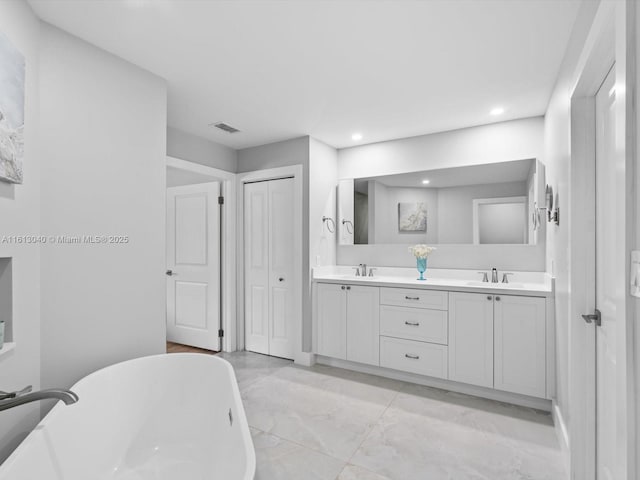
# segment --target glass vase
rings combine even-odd
[[[418,279],[422,281],[426,280],[426,278],[424,278],[424,273],[427,269],[427,257],[423,257],[425,258],[416,258],[417,268],[418,271],[420,275]]]

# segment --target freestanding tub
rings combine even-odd
[[[249,480],[255,477],[255,453],[233,370],[228,362],[218,357],[199,354],[168,354],[141,358],[114,365],[95,372],[76,383],[71,389],[81,398],[78,403],[67,406],[59,402],[0,468],[0,480],[100,480],[107,479],[130,480]]]

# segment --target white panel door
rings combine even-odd
[[[487,387],[493,387],[493,343],[494,339],[493,326],[493,295],[466,293],[457,293],[451,292],[449,296],[449,379],[460,382]]]
[[[293,268],[294,234],[293,227],[294,207],[293,192],[294,178],[288,178],[266,182],[268,186],[269,224],[269,260],[270,264],[269,273],[269,354],[278,357],[293,359],[294,353],[294,313]]]
[[[219,294],[220,290],[219,279],[219,235],[220,223],[219,208],[217,200],[220,192],[220,183],[213,183],[167,188],[167,341],[213,350],[220,350],[218,333],[219,325]]]
[[[616,240],[616,235],[619,229],[616,224],[616,210],[615,131],[615,70],[612,68],[596,96],[596,307],[601,313],[601,326],[596,328],[596,466],[598,480],[615,479],[617,446],[616,429],[616,373],[617,352],[616,345],[616,287],[618,283],[615,271],[616,265],[611,260],[611,253],[620,248]]]
[[[247,350],[265,354],[269,354],[269,293],[270,285],[269,262],[269,203],[268,182],[246,183],[244,187],[244,237],[245,329],[245,341]]]
[[[347,286],[347,303],[346,318],[347,330],[346,334],[347,342],[347,360],[376,366],[380,364],[379,354],[380,310],[379,302],[380,294],[380,289],[376,287],[357,286]]]
[[[342,285],[318,283],[316,287],[316,324],[315,353],[326,356],[341,359],[347,359],[347,347],[346,343],[347,335],[346,315],[347,309],[347,301],[346,286]]]
[[[543,298],[495,295],[494,312],[494,388],[501,390],[543,398],[546,394],[546,302]]]

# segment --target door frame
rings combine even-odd
[[[236,174],[219,169],[172,157],[167,155],[165,166],[212,177],[212,181],[219,181],[221,186],[221,195],[225,198],[221,222],[221,228],[223,228],[222,249],[223,257],[221,262],[222,274],[221,298],[223,310],[222,315],[222,322],[224,333],[221,344],[222,351],[229,352],[236,350],[236,259]]]
[[[311,365],[311,354],[302,351],[302,335],[303,313],[302,301],[303,285],[303,207],[303,165],[292,165],[237,174],[236,202],[237,210],[237,243],[239,250],[237,261],[236,289],[237,295],[237,350],[245,350],[245,314],[244,303],[245,299],[244,278],[244,184],[253,182],[273,180],[284,178],[294,178],[294,219],[294,285],[294,362],[304,365]]]
[[[558,411],[554,408],[563,439],[569,448],[570,477],[588,480],[596,480],[596,366],[595,326],[586,324],[580,314],[593,312],[595,305],[595,199],[593,193],[596,179],[595,110],[595,96],[611,67],[615,62],[616,90],[616,193],[616,218],[619,249],[611,254],[611,261],[615,262],[619,295],[616,307],[618,317],[616,354],[618,358],[616,404],[618,437],[616,479],[635,479],[636,430],[635,393],[635,368],[633,354],[634,324],[634,304],[627,293],[628,263],[635,228],[633,184],[633,166],[635,152],[633,91],[635,87],[635,66],[632,59],[635,52],[635,44],[629,40],[629,23],[635,21],[635,2],[603,2],[599,6],[575,70],[569,94],[571,101],[570,131],[571,143],[568,194],[569,198],[568,221],[570,247],[569,276],[569,406],[571,417],[568,431]]]

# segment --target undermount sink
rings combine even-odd
[[[515,282],[505,283],[494,283],[478,281],[470,281],[466,283],[469,286],[483,287],[490,288],[512,288],[516,289],[520,288],[524,288],[524,284]]]

